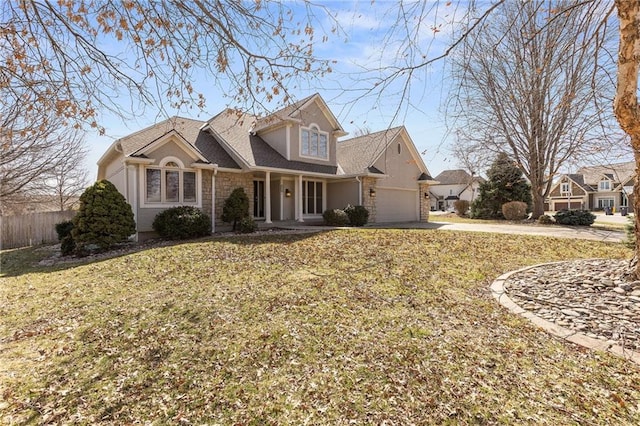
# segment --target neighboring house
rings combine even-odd
[[[206,121],[174,117],[115,141],[98,162],[98,179],[109,179],[131,204],[137,224],[138,238],[152,231],[152,222],[158,213],[170,207],[182,205],[196,206],[212,217],[213,230],[224,224],[221,220],[223,203],[235,187],[243,187],[250,200],[250,212],[255,219],[270,223],[274,221],[319,221],[327,208],[343,208],[348,204],[365,206],[370,212],[369,222],[427,221],[429,209],[429,186],[433,180],[405,128],[399,127],[339,142],[346,133],[320,96],[315,94],[264,118],[227,110]]]
[[[609,207],[614,211],[619,211],[622,206],[631,211],[633,204],[631,200],[635,176],[635,161],[604,166],[581,167],[575,174],[562,174],[550,191],[546,209],[552,211],[567,209],[602,210]]]
[[[468,200],[471,204],[477,196],[480,184],[485,180],[479,176],[474,177],[462,169],[445,170],[433,179],[438,182],[430,186],[431,198],[431,210],[453,210],[455,201],[460,200]]]

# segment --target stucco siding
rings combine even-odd
[[[403,138],[398,137],[386,150],[374,164],[375,167],[385,173],[389,177],[379,180],[378,187],[388,187],[418,189],[417,178],[421,172]],[[397,146],[400,145],[400,150]]]
[[[148,158],[152,158],[155,160],[153,164],[158,165],[164,158],[169,157],[173,157],[177,158],[182,161],[185,168],[189,168],[191,164],[195,159],[182,148],[182,144],[179,144],[172,140],[165,143],[147,154]]]
[[[359,183],[353,179],[349,181],[329,182],[327,188],[327,209],[342,209],[349,205],[355,205],[359,204]]]
[[[291,160],[295,161],[299,161],[316,164],[331,165],[337,165],[336,157],[337,143],[336,139],[333,133],[333,128],[331,124],[317,104],[313,103],[304,110],[300,112],[299,118],[303,120],[303,125],[295,125],[291,127]],[[301,127],[308,127],[312,124],[316,124],[322,132],[328,132],[328,146],[329,156],[328,160],[324,159],[318,159],[301,156],[300,135]]]
[[[259,134],[265,142],[266,142],[281,155],[285,158],[287,158],[287,154],[286,139],[287,129],[286,125],[270,131]]]

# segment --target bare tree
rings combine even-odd
[[[463,136],[456,141],[458,150],[496,154],[506,150],[515,161],[531,183],[533,195],[533,218],[544,214],[544,202],[553,184],[553,178],[569,160],[584,159],[604,149],[610,150],[617,138],[609,137],[613,115],[609,105],[600,101],[605,97],[611,99],[614,87],[597,58],[606,38],[606,20],[612,9],[604,9],[591,4],[581,6],[564,1],[537,0],[528,2],[507,2],[463,41],[461,48],[452,57],[456,90],[451,93],[457,128]]]
[[[70,188],[71,176],[77,173],[83,175],[81,162],[86,152],[84,147],[83,134],[79,129],[67,126],[62,119],[53,112],[48,112],[42,109],[29,108],[30,104],[14,103],[16,104],[4,104],[0,109],[1,126],[0,141],[0,200],[5,210],[9,204],[30,200],[34,201],[36,196],[52,195],[51,188],[47,188],[47,183],[61,179],[65,181],[62,185],[66,194]]]
[[[88,122],[97,127],[98,112],[105,108],[123,115],[122,99],[132,98],[131,111],[139,112],[147,103],[159,108],[204,107],[203,88],[192,86],[197,73],[206,72],[206,85],[218,85],[230,102],[252,107],[272,98],[286,104],[290,97],[288,89],[300,75],[321,76],[332,69],[329,61],[319,61],[314,57],[315,31],[311,23],[314,14],[325,10],[305,2],[300,7],[308,12],[307,18],[294,17],[292,8],[300,6],[283,2],[251,2],[208,0],[150,2],[139,0],[106,0],[93,2],[16,0],[1,3],[0,35],[3,41],[0,45],[0,93],[5,102],[26,104],[30,99],[72,122]]]
[[[59,210],[62,211],[71,209],[77,201],[79,197],[89,184],[88,179],[88,172],[84,166],[84,162],[87,153],[84,142],[79,131],[69,135],[69,139],[65,140],[60,150],[66,153],[48,175],[43,177],[42,182],[42,191],[48,195],[51,194],[55,197]]]

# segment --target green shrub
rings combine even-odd
[[[323,214],[324,223],[329,226],[345,226],[349,222],[349,218],[347,214],[344,210],[338,209],[327,209]]]
[[[577,226],[589,226],[594,223],[596,217],[591,212],[583,210],[564,210],[557,212],[554,216],[556,223],[564,225]]]
[[[466,216],[469,210],[470,206],[470,202],[467,200],[456,200],[454,203],[454,208],[458,216],[462,217]]]
[[[230,195],[225,201],[223,207],[222,219],[224,222],[233,224],[233,231],[236,230],[238,221],[249,216],[249,199],[243,188],[239,187],[234,189]]]
[[[549,225],[554,223],[553,219],[548,215],[541,215],[537,220],[538,223],[542,225]]]
[[[165,210],[156,215],[152,225],[153,229],[163,238],[168,239],[186,239],[207,236],[211,234],[211,221],[210,217],[197,208],[192,206],[180,206]]]
[[[349,224],[356,227],[363,226],[368,222],[369,212],[364,206],[359,205],[353,206],[349,205],[343,210],[347,215],[349,220]]]
[[[73,228],[73,221],[69,220],[70,221],[64,221],[56,224],[55,227],[56,232],[58,237],[58,241],[62,241],[65,237],[70,236]]]
[[[527,203],[520,201],[512,201],[503,204],[501,208],[502,213],[506,220],[510,220],[515,221],[524,219],[528,216],[527,211]]]
[[[239,220],[238,225],[238,232],[243,233],[252,233],[254,232],[259,228],[253,218],[249,216],[246,216]]]
[[[136,231],[133,212],[123,196],[112,183],[106,180],[101,180],[86,189],[80,198],[80,205],[79,210],[73,221],[72,237],[76,245],[75,253],[82,256],[88,252],[106,250],[119,243],[125,242]]]
[[[61,254],[64,256],[68,256],[73,254],[76,250],[76,245],[71,235],[66,235],[61,241]]]

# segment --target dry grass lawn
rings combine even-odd
[[[632,253],[621,245],[523,236],[419,230],[364,230],[339,230],[319,234],[214,238],[150,249],[90,263],[32,267],[40,252],[32,249],[3,252],[0,285],[0,418],[3,424],[212,424],[249,425],[290,424],[530,424],[534,425],[599,424],[640,424],[640,367],[627,361],[561,342],[504,309],[491,298],[488,287],[497,275],[527,265],[564,259],[602,257],[627,258]]]

